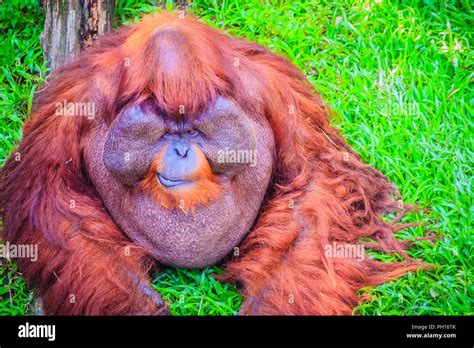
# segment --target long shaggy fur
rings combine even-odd
[[[11,156],[0,173],[0,202],[4,223],[3,238],[13,243],[39,244],[39,258],[37,262],[18,259],[19,266],[28,280],[37,286],[48,314],[155,314],[167,311],[159,297],[148,288],[148,273],[154,264],[148,252],[128,240],[110,217],[88,177],[83,155],[92,122],[84,117],[61,117],[55,115],[55,104],[62,101],[96,103],[95,121],[110,124],[124,105],[152,98],[163,112],[177,116],[182,103],[190,118],[204,110],[220,95],[232,98],[246,111],[263,110],[272,126],[277,145],[272,183],[258,219],[241,246],[239,255],[228,262],[223,280],[238,282],[245,297],[241,314],[350,314],[359,299],[355,292],[365,286],[382,283],[427,265],[411,259],[397,263],[385,263],[366,258],[360,261],[356,259],[327,257],[323,250],[334,242],[356,245],[362,237],[374,239],[370,245],[385,251],[403,251],[404,244],[395,240],[393,233],[407,225],[385,222],[381,216],[399,209],[394,199],[398,193],[382,174],[363,163],[329,122],[329,112],[303,75],[288,61],[255,44],[231,38],[191,18],[180,19],[171,13],[147,17],[137,25],[102,38],[98,47],[82,55],[80,59],[58,70],[38,95],[32,114],[25,124],[23,138],[16,150],[21,156],[20,161]],[[177,72],[159,69],[156,45],[160,29],[178,28],[188,40],[184,63]],[[246,91],[244,75],[254,77],[257,91]],[[262,99],[256,100],[254,92]]]

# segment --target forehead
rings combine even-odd
[[[130,66],[125,69],[122,92],[126,97],[140,99],[151,99],[155,101],[159,109],[170,116],[178,118],[185,117],[194,118],[215,104],[219,96],[235,100],[240,105],[245,105],[250,101],[245,99],[246,92],[253,89],[248,87],[249,81],[245,81],[245,67],[235,65],[236,60],[240,61],[244,59],[235,48],[234,40],[205,25],[194,20],[175,19],[165,25],[153,23],[138,24],[124,43],[123,54],[130,59]]]

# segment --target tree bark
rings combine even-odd
[[[112,29],[115,15],[115,0],[43,0],[43,5],[46,15],[44,29],[40,39],[46,61],[49,67],[53,70],[70,61],[81,51],[92,45],[97,38]]]

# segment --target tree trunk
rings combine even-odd
[[[115,0],[42,0],[46,15],[44,29],[40,39],[46,61],[49,67],[53,70],[62,65],[70,61],[79,52],[94,44],[94,41],[100,36],[112,29],[115,15]]]

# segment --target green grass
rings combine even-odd
[[[444,315],[473,314],[473,230],[474,212],[472,187],[474,154],[472,71],[472,8],[468,1],[378,1],[301,2],[283,1],[276,2],[231,0],[227,1],[194,1],[191,10],[213,26],[227,30],[230,34],[256,41],[289,58],[304,72],[336,113],[334,123],[366,161],[386,174],[399,188],[405,202],[418,204],[426,210],[409,217],[405,221],[424,220],[429,230],[443,236],[434,245],[418,241],[409,253],[439,266],[433,271],[418,272],[369,290],[372,300],[359,306],[356,311],[364,315]],[[39,43],[43,17],[34,2],[21,1],[23,5],[11,6],[3,3],[1,23],[0,138],[0,164],[21,136],[20,126],[31,105],[31,96],[45,74]],[[233,286],[218,283],[210,274],[220,271],[215,267],[207,270],[167,270],[157,276],[152,285],[171,303],[171,313],[179,315],[234,315],[242,299]],[[0,314],[22,314],[31,304],[29,289],[8,263],[0,272]],[[120,23],[131,23],[142,13],[157,10],[152,1],[119,0],[117,14]],[[415,228],[399,233],[399,238],[415,238],[423,235],[424,228]],[[373,257],[391,261],[391,256],[372,253]]]

